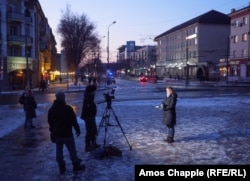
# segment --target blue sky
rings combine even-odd
[[[58,51],[60,52],[60,37],[58,36],[57,29],[59,22],[62,16],[62,11],[65,11],[67,5],[69,5],[72,12],[77,13],[80,15],[85,14],[89,19],[92,22],[96,25],[96,30],[100,37],[107,36],[102,39],[102,58],[105,62],[106,57],[107,37],[108,27],[113,21],[117,22],[109,27],[109,40],[110,60],[111,62],[116,60],[117,50],[120,46],[126,44],[126,42],[131,40],[136,41],[136,45],[151,45],[155,44],[152,39],[156,36],[164,32],[173,27],[211,10],[216,10],[226,14],[230,13],[232,8],[239,9],[245,7],[249,4],[249,0],[210,0],[206,1],[200,0],[126,0],[55,0],[51,1],[45,0],[39,0],[45,15],[48,19],[49,24],[56,38]]]

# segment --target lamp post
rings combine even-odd
[[[189,53],[188,40],[195,38],[196,38],[196,34],[193,34],[186,37],[186,82],[185,83],[187,87],[189,84],[189,61],[188,63]]]
[[[116,23],[116,21],[114,21],[108,26],[107,39],[107,68],[109,71],[109,30],[110,26]],[[109,79],[109,75],[108,73],[107,80],[107,85],[111,84],[110,83]]]
[[[229,74],[228,76],[229,69],[228,71],[229,67],[229,61],[230,47],[230,37],[231,36],[227,37],[227,52],[226,67],[226,84],[228,84],[228,78]]]
[[[26,86],[30,88],[31,88],[30,85],[30,80],[29,80],[30,78],[29,75],[30,77],[29,73],[29,69],[28,54],[28,44],[27,40],[28,42],[28,37],[27,33],[28,29],[28,25],[26,23],[25,28],[25,50],[26,64]]]

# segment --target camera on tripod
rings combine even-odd
[[[105,99],[106,100],[97,102],[97,104],[101,104],[102,103],[107,102],[109,107],[111,106],[112,99],[115,99],[114,92],[115,94],[115,90],[113,87],[112,90],[109,92],[103,93],[103,95]]]
[[[98,102],[97,104],[98,104],[102,103],[107,102],[106,108],[105,109],[103,113],[101,123],[100,121],[98,132],[100,132],[101,127],[105,127],[104,145],[105,147],[106,143],[106,140],[107,130],[109,126],[119,126],[130,148],[131,151],[132,147],[129,143],[127,138],[123,130],[116,114],[111,105],[112,103],[112,99],[115,99],[114,92],[115,94],[115,90],[113,87],[112,90],[109,92],[103,93],[103,95],[105,99],[105,101]],[[111,114],[113,114],[113,116],[115,120],[117,123],[117,125],[114,125],[110,123]]]
[[[115,94],[115,89],[113,88],[111,92],[103,93],[104,97],[106,102],[109,102],[113,99],[115,99],[114,92]]]

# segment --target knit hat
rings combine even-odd
[[[62,92],[58,92],[54,95],[56,96],[56,100],[65,101],[65,94]]]

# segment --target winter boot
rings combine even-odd
[[[163,139],[164,142],[167,142],[171,139],[169,138],[171,137],[167,136],[168,137]]]
[[[169,143],[173,143],[174,141],[172,137],[168,137],[167,143],[168,142]]]
[[[79,163],[75,164],[73,164],[73,170],[74,172],[81,171],[85,171],[85,166],[83,163],[82,165]]]
[[[66,168],[65,165],[61,165],[60,167],[59,165],[59,170],[60,174],[64,174],[66,172]]]

